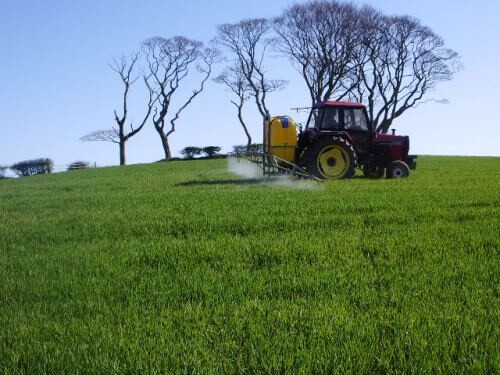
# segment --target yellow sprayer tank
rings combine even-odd
[[[264,135],[265,153],[273,155],[290,162],[295,162],[295,152],[297,145],[297,131],[295,122],[290,118],[286,116],[279,116],[275,117],[271,117],[264,125]]]

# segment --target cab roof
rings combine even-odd
[[[315,103],[314,108],[333,107],[347,107],[364,108],[365,106],[361,103],[354,102],[338,101],[327,101],[323,102]]]

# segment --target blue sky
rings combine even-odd
[[[113,125],[113,109],[119,105],[121,93],[120,82],[107,65],[114,56],[137,50],[144,39],[156,35],[162,36],[183,35],[206,42],[213,38],[217,24],[253,17],[271,17],[293,2],[285,0],[230,1],[226,0],[198,1],[144,0],[70,1],[1,0],[0,15],[0,43],[2,52],[0,62],[0,165],[38,157],[51,157],[58,166],[77,160],[95,161],[99,165],[118,164],[118,150],[113,143],[82,143],[78,138],[94,130],[109,128]],[[447,45],[461,55],[465,68],[453,81],[440,84],[432,96],[438,99],[447,98],[450,104],[428,103],[402,116],[394,125],[398,133],[410,134],[413,153],[457,155],[500,155],[500,127],[497,108],[500,104],[498,65],[500,60],[500,26],[497,19],[500,14],[500,0],[482,0],[478,2],[442,0],[405,1],[401,0],[368,0],[364,2],[390,14],[408,14],[416,17],[443,37]],[[228,152],[233,144],[244,143],[245,139],[229,100],[230,95],[212,81],[178,122],[177,132],[170,138],[174,154],[187,145],[220,145]],[[290,114],[303,122],[304,115],[292,113],[289,108],[309,105],[307,91],[300,77],[285,60],[275,59],[269,66],[270,77],[291,80],[288,87],[270,98],[270,110],[276,114]],[[163,157],[160,139],[149,123],[147,128],[129,141],[127,151],[128,163],[153,162]],[[259,141],[261,121],[254,107],[249,105],[246,114],[253,136]],[[141,87],[137,86],[131,98],[131,116],[137,120],[142,116]]]

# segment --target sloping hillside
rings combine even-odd
[[[361,178],[317,184],[282,181],[266,183],[228,173],[226,160],[175,162],[81,171],[0,181],[0,373],[47,373],[246,372],[401,372],[498,373],[500,257],[500,158],[421,157],[416,172],[406,180],[369,180]]]

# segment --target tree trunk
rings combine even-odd
[[[242,106],[238,106],[238,118],[240,122],[247,137],[247,150],[249,150],[252,143],[251,135],[250,134],[243,119],[242,114]]]
[[[385,134],[388,132],[392,124],[393,120],[391,119],[385,119],[387,120],[383,120],[379,126],[377,128],[377,132],[379,132]]]
[[[126,164],[126,160],[125,145],[126,141],[125,140],[121,140],[119,144],[120,156],[120,165],[124,165]]]
[[[165,155],[165,160],[167,160],[171,158],[171,153],[168,141],[168,137],[162,133],[163,134],[160,134],[161,139],[163,148]]]

